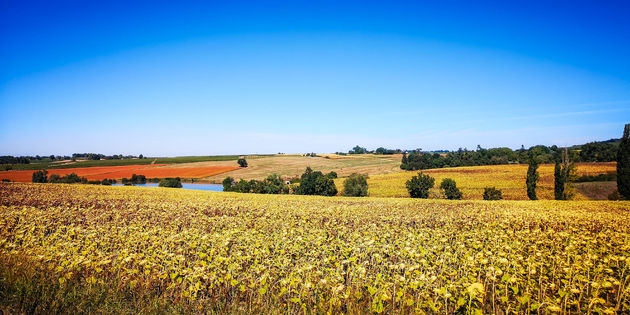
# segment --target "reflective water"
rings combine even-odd
[[[223,191],[223,186],[220,184],[200,184],[186,183],[182,183],[183,189],[203,190],[208,191]],[[133,186],[144,187],[158,187],[158,183],[147,183],[145,184],[137,184]],[[113,186],[124,186],[121,184],[116,184]]]

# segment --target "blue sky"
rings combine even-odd
[[[309,1],[269,2],[224,1],[220,2],[101,1],[2,1],[0,11],[0,154],[70,154],[76,152],[96,152],[108,154],[181,155],[324,152],[346,151],[357,144],[368,147],[447,149],[507,146],[513,148],[543,144],[569,145],[621,136],[624,123],[630,123],[630,7],[629,2],[527,1],[470,2],[434,1],[429,3]]]

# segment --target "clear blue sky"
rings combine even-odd
[[[506,146],[513,148],[542,144],[569,145],[622,136],[623,124],[630,122],[630,7],[629,1],[539,1],[469,1],[468,5],[452,1],[431,1],[426,4],[384,1],[191,2],[179,1],[5,1],[0,2],[0,154],[70,154],[74,152],[96,152],[108,154],[180,155],[323,152],[346,151],[357,144],[368,147],[447,149]]]

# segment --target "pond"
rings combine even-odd
[[[223,191],[223,186],[220,184],[200,184],[186,183],[182,183],[183,189],[203,190],[208,191]],[[147,183],[145,184],[137,184],[133,186],[142,187],[158,187],[158,183]],[[114,184],[114,186],[124,186],[121,184]]]

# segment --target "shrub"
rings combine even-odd
[[[456,187],[456,183],[453,179],[447,178],[446,178],[441,182],[440,187],[444,192],[446,196],[447,199],[452,200],[457,200],[462,199],[462,194],[460,190]]]
[[[177,178],[165,178],[161,180],[160,181],[158,185],[160,187],[176,188],[180,188],[182,187],[181,180],[178,176]]]
[[[352,173],[344,182],[344,187],[343,196],[351,196],[362,197],[368,195],[368,185],[367,181],[368,177],[367,174],[362,174]]]
[[[240,167],[248,167],[248,164],[245,158],[240,158],[237,160],[237,164],[238,163]]]
[[[615,190],[612,192],[607,196],[608,200],[620,200],[620,195],[618,191],[619,190]]]
[[[615,181],[617,180],[617,176],[616,172],[612,172],[612,173],[599,174],[595,175],[582,175],[577,177],[573,180],[571,181],[576,182],[588,182],[609,181]]]
[[[73,183],[77,183],[85,181],[85,183],[87,183],[87,179],[83,180],[83,178],[78,176],[76,173],[72,173],[59,178],[59,182],[64,183],[69,183],[67,184]]]
[[[111,185],[116,183],[116,180],[114,179],[108,179],[106,178],[101,181],[101,185]]]
[[[502,192],[501,190],[497,189],[494,187],[486,187],[485,189],[484,187],[483,199],[486,200],[501,200],[503,199]]]
[[[409,193],[412,198],[428,198],[429,194],[429,189],[433,187],[435,182],[434,178],[421,172],[419,172],[417,176],[413,176],[411,179],[406,182],[406,186]]]
[[[132,184],[145,184],[146,182],[146,176],[144,175],[140,175],[132,174],[131,181]]]
[[[48,180],[48,183],[67,183],[65,184],[81,183],[85,184],[90,183],[85,177],[79,177],[76,173],[72,173],[64,176],[60,176],[57,174],[51,174]]]
[[[60,181],[60,175],[56,174],[51,174],[48,179],[48,183],[59,183]]]
[[[48,172],[45,170],[38,170],[40,171],[35,171],[32,175],[32,182],[35,183],[46,183],[47,181],[47,176]]]

